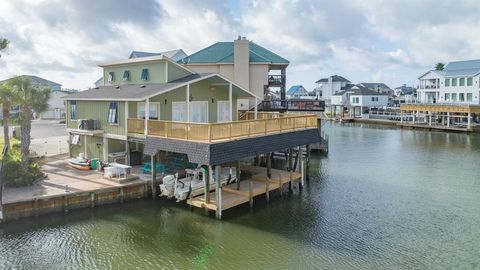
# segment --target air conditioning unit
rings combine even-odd
[[[96,130],[100,128],[100,124],[98,120],[90,119],[79,119],[78,122],[78,129],[81,130]]]
[[[77,128],[80,130],[86,130],[86,127],[85,129],[87,119],[78,119],[77,122]]]

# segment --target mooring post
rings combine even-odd
[[[300,147],[300,167],[301,177],[300,181],[299,190],[301,190],[303,189],[304,181],[304,164],[303,149],[304,148]]]
[[[94,208],[95,206],[95,194],[96,193],[92,192],[90,194],[90,204],[91,208]]]
[[[152,197],[153,199],[156,195],[156,160],[155,155],[152,155],[151,158],[151,172],[152,178],[151,183]]]
[[[68,198],[65,194],[64,199],[64,212],[67,213],[68,213]]]
[[[221,179],[220,181],[221,167],[218,165],[216,165],[215,168],[215,192],[216,196],[215,200],[216,206],[216,217],[217,219],[221,219]]]
[[[311,151],[310,146],[308,143],[306,146],[307,163],[306,164],[306,179],[309,180],[310,163],[310,153]]]
[[[241,175],[240,166],[240,160],[237,160],[236,163],[236,176],[237,186],[237,190],[240,190],[240,179]]]
[[[123,203],[124,201],[124,189],[122,186],[119,190],[119,197],[120,203]]]
[[[249,180],[249,201],[250,207],[253,207],[253,187],[252,180]]]

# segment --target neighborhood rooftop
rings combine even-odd
[[[343,82],[350,82],[350,81],[343,77],[338,75],[334,75],[327,78],[323,78],[317,81],[316,82],[316,83],[327,82],[329,81],[329,78],[332,78],[333,83],[334,82],[338,81]]]
[[[163,55],[175,61],[177,61],[181,59],[186,56],[185,52],[181,49],[177,49],[173,50],[155,53],[151,52],[136,51],[132,51],[129,57],[130,59],[133,58],[140,58],[154,56]]]
[[[380,95],[387,95],[389,94],[385,94],[374,91],[367,88],[363,86],[359,85],[355,85],[350,88],[351,89],[340,91],[332,95],[342,95],[346,93],[350,93],[352,95],[359,95],[364,96],[375,95],[373,96]]]
[[[191,55],[179,61],[182,62],[192,64],[215,63],[234,63],[234,42],[218,42]],[[269,50],[250,41],[249,44],[249,59],[250,63],[262,63],[281,64],[288,65],[289,61],[274,53]]]

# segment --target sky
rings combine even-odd
[[[312,0],[238,1],[132,0],[0,0],[0,37],[8,38],[12,43],[0,59],[0,80],[23,74],[36,75],[63,84],[64,88],[86,89],[101,76],[101,70],[96,64],[127,58],[132,50],[157,52],[181,48],[189,55],[218,41],[233,41],[239,34],[289,60],[290,64],[287,70],[287,87],[300,84],[312,91],[317,80],[336,74],[343,76],[353,82],[383,82],[393,88],[405,83],[416,86],[418,77],[433,67],[436,63],[480,58],[480,5],[477,0],[367,0]]]

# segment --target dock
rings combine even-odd
[[[186,203],[193,207],[204,208],[215,211],[218,213],[225,210],[250,202],[250,206],[253,206],[253,198],[259,196],[266,194],[267,200],[269,200],[269,192],[274,191],[279,189],[281,193],[284,184],[300,180],[300,185],[303,186],[303,173],[275,169],[271,169],[270,177],[268,177],[267,167],[244,165],[241,172],[251,174],[250,178],[239,182],[220,187],[220,196],[217,195],[216,191],[210,192],[209,196],[200,196],[188,199]]]

